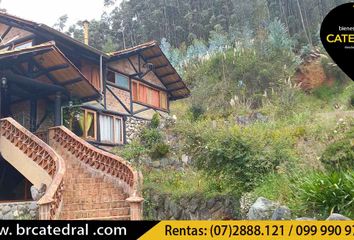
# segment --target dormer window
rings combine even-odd
[[[129,77],[126,76],[122,74],[116,72],[110,71],[108,71],[107,78],[107,80],[111,83],[112,83],[118,87],[129,90],[130,89],[129,84]]]

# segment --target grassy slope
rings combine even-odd
[[[354,123],[354,110],[351,110],[348,103],[350,96],[354,91],[354,85],[350,83],[343,91],[328,93],[328,89],[320,89],[318,93],[306,94],[298,90],[296,100],[293,104],[291,109],[272,103],[258,110],[269,116],[270,120],[268,123],[255,124],[258,131],[266,131],[270,129],[300,129],[301,133],[297,138],[293,149],[297,156],[297,161],[294,168],[291,172],[281,170],[269,173],[265,178],[259,180],[257,186],[252,192],[253,197],[263,196],[287,205],[293,209],[295,215],[299,215],[303,214],[301,203],[297,198],[294,198],[294,186],[296,186],[296,181],[301,181],[302,175],[314,170],[323,169],[320,157],[327,145],[339,138],[346,130],[341,131],[338,127],[338,122],[343,118],[348,126]],[[154,170],[145,174],[146,182],[146,187],[153,187],[158,189],[162,192],[170,194],[176,198],[186,195],[192,195],[197,192],[203,192],[206,197],[225,194],[232,192],[227,186],[223,186],[217,183],[217,179],[212,179],[191,167],[182,172],[177,172],[173,170],[159,171]],[[172,105],[172,114],[177,115],[179,124],[174,128],[181,128],[185,127],[184,122],[188,113],[187,106],[188,102],[177,102]],[[327,99],[323,99],[322,95],[327,95]],[[334,109],[336,105],[340,106],[340,109]],[[207,115],[203,121],[209,121]],[[219,117],[222,121],[227,120],[223,117]],[[234,115],[239,114],[235,110]]]

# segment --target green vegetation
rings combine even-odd
[[[354,217],[354,172],[353,170],[346,172],[342,171],[328,172],[330,173],[322,172],[314,172],[303,178],[299,179],[301,182],[295,189],[298,193],[304,212],[313,215],[317,215],[321,218],[325,217],[332,213],[332,212],[341,213],[349,217]]]
[[[337,141],[329,145],[324,152],[321,158],[321,160],[329,170],[334,169],[342,170],[343,169],[354,169],[354,143],[353,145],[354,137],[354,127],[353,125],[351,132],[348,132],[344,138]]]
[[[181,160],[183,155],[187,155],[191,159],[188,163],[176,168],[169,166],[155,168],[150,166],[142,166],[145,182],[145,189],[153,189],[162,194],[167,194],[176,199],[186,196],[202,195],[207,198],[211,196],[231,195],[238,197],[246,193],[255,198],[262,196],[291,207],[294,217],[303,216],[324,218],[333,211],[353,217],[353,181],[354,151],[353,134],[354,122],[353,101],[354,85],[332,61],[321,47],[316,48],[319,53],[316,61],[327,79],[323,86],[304,92],[297,80],[299,65],[309,63],[304,60],[312,51],[315,38],[307,39],[304,31],[302,36],[289,34],[289,25],[283,19],[272,17],[262,29],[252,32],[245,29],[234,38],[229,37],[237,33],[219,27],[215,28],[208,38],[195,38],[175,49],[165,38],[162,42],[162,47],[166,55],[181,73],[191,90],[191,98],[171,104],[172,114],[177,116],[177,122],[164,129],[159,128],[160,119],[155,115],[152,124],[142,131],[139,138],[118,152],[124,157],[135,162],[147,155],[154,161],[165,159]],[[317,26],[308,30],[307,37],[312,36]]]
[[[155,114],[152,119],[148,127],[144,128],[141,132],[139,137],[123,148],[115,148],[114,152],[128,160],[130,160],[133,162],[138,163],[140,158],[145,155],[149,155],[153,159],[161,158],[166,156],[170,150],[170,146],[164,142],[164,135],[162,131],[158,129],[160,122],[159,114]]]

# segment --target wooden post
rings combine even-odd
[[[55,121],[54,125],[56,126],[60,126],[61,124],[61,116],[62,118],[61,113],[61,92],[57,92],[55,98]]]
[[[37,123],[37,99],[33,98],[30,101],[30,130],[32,133],[36,131]]]
[[[0,119],[4,117],[6,117],[6,104],[7,84],[7,79],[6,77],[2,77],[1,79],[0,86]]]

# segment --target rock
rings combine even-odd
[[[33,217],[33,219],[37,218],[37,214],[38,212],[33,210],[32,209],[29,213],[32,219]]]
[[[294,220],[301,221],[316,221],[316,219],[307,217],[299,217],[301,218],[297,218]]]
[[[31,192],[32,199],[35,201],[37,201],[45,194],[47,187],[46,185],[42,183],[40,186],[40,187],[38,190],[35,186],[31,186],[30,190]]]
[[[253,201],[253,197],[251,193],[243,193],[239,201],[240,205],[240,210],[241,218],[243,219],[247,219],[247,215],[251,206],[252,206],[254,199]]]
[[[1,213],[2,211],[2,215],[5,215],[11,211],[11,207],[7,205],[8,206],[3,207]]]
[[[209,209],[213,208],[215,206],[216,202],[215,198],[211,198],[213,199],[209,199],[207,202],[206,207]]]
[[[12,212],[11,211],[9,212],[3,216],[3,220],[14,220],[14,217]]]
[[[326,220],[330,221],[337,220],[343,220],[341,221],[345,220],[343,221],[347,220],[351,220],[351,219],[347,217],[340,214],[334,213],[332,213]]]
[[[192,213],[195,213],[199,207],[200,204],[199,199],[195,198],[194,198],[189,202],[189,206],[188,207]]]
[[[38,206],[35,202],[32,202],[28,207],[29,210],[32,211],[37,210]]]
[[[182,157],[182,162],[187,165],[188,165],[188,164],[190,160],[189,156],[185,154],[183,154]]]
[[[152,167],[157,168],[159,168],[161,165],[160,161],[153,161],[152,163]]]
[[[276,208],[274,212],[273,213],[271,220],[290,220],[291,218],[291,210],[286,206],[281,206],[277,208]]]
[[[273,202],[265,198],[261,197],[259,197],[256,201],[251,207],[247,215],[248,219],[251,220],[269,220],[272,218],[273,212],[277,207],[277,205]]]
[[[236,119],[236,123],[239,125],[248,125],[250,122],[248,117],[242,116],[238,116]]]
[[[259,112],[256,112],[252,114],[251,113],[250,117],[249,117],[252,122],[258,121],[262,122],[266,122],[268,121],[268,117],[263,115],[263,114]]]

